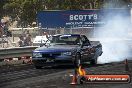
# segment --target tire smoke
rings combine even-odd
[[[127,58],[132,57],[131,53],[129,52],[131,52],[130,41],[131,40],[128,35],[129,32],[131,27],[130,16],[122,15],[124,13],[112,13],[113,15],[109,14],[111,15],[107,14],[107,16],[105,18],[105,22],[107,19],[107,21],[106,25],[100,28],[97,28],[95,32],[94,31],[95,35],[95,39],[96,38],[101,42],[103,50],[103,52],[102,56],[99,57],[98,62],[99,63],[105,63],[116,62],[121,61]]]

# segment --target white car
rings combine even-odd
[[[50,42],[46,36],[47,35],[43,36],[36,36],[34,40],[33,41],[33,46],[39,46],[47,44],[50,44]],[[49,36],[48,35],[48,37],[49,37]]]

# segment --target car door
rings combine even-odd
[[[82,35],[81,38],[81,42],[82,42],[81,46],[82,58],[83,61],[87,61],[88,57],[89,49],[89,45],[85,36]]]

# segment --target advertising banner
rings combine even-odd
[[[119,15],[124,17],[127,16],[127,17],[130,16],[130,10],[128,9],[105,9],[101,10],[66,10],[50,11],[50,10],[38,12],[37,17],[38,25],[42,27],[43,28],[76,28],[91,27],[95,27],[102,26],[106,24],[108,20],[108,16],[111,20],[112,15],[113,16]]]

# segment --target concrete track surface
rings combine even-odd
[[[113,84],[109,83],[109,84],[102,83],[98,84],[100,83],[86,84],[87,83],[80,85],[70,85],[71,79],[70,74],[73,74],[74,70],[73,66],[64,66],[48,67],[40,69],[35,69],[33,65],[21,65],[17,66],[4,66],[0,67],[0,88],[74,88],[72,87],[79,88],[107,88],[132,88],[132,82],[128,83],[123,83]],[[118,62],[106,64],[101,64],[94,66],[89,65],[85,66],[85,71],[86,69],[87,74],[130,74],[132,80],[132,61],[128,61],[129,63],[129,72],[127,71],[125,71],[125,67],[124,62]]]

